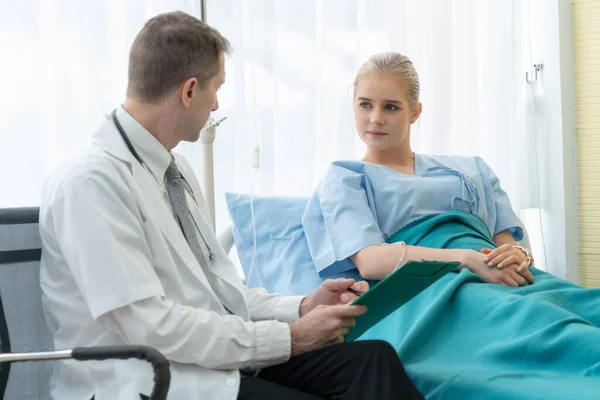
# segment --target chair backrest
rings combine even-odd
[[[12,209],[0,209],[0,348],[2,352],[24,352],[53,350],[53,337],[47,325],[42,307],[39,269],[41,252],[41,243],[38,226],[39,208],[14,208]],[[49,361],[6,364],[0,365],[0,399],[13,400],[50,400],[49,389],[54,363]]]

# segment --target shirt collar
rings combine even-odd
[[[137,121],[120,105],[117,109],[116,115],[124,131],[131,142],[133,147],[155,177],[158,183],[162,185],[164,183],[165,173],[171,161],[171,155],[159,141]]]

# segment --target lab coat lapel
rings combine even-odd
[[[139,188],[139,193],[136,194],[145,208],[145,218],[152,220],[175,249],[186,265],[203,285],[207,287],[215,296],[214,291],[181,231],[171,211],[165,202],[160,192],[156,190],[156,184],[152,174],[143,167],[133,156],[129,151],[119,133],[108,119],[94,135],[93,142],[114,156],[128,164],[131,170],[133,177]]]
[[[222,300],[233,313],[245,319],[249,319],[249,312],[244,293],[246,289],[242,282],[236,269],[229,257],[219,242],[213,230],[209,212],[201,189],[197,179],[191,167],[186,160],[175,154],[175,158],[181,172],[188,183],[192,193],[187,193],[188,206],[199,228],[204,233],[204,238],[212,250],[215,255],[215,259],[207,263],[205,270],[205,274],[210,276],[209,280],[214,283],[214,290],[219,293]]]
[[[193,200],[188,195],[188,205],[201,231],[205,233],[205,239],[215,255],[215,261],[208,261],[205,274],[212,276],[208,279],[215,283],[214,289],[218,294],[222,303],[233,313],[245,319],[249,319],[249,312],[243,292],[244,288],[240,278],[232,263],[214,235],[210,234],[210,236],[206,234],[212,230],[209,222],[205,217],[203,212],[201,199]],[[193,189],[195,194],[199,192]]]

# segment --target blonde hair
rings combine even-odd
[[[407,56],[394,52],[386,52],[373,55],[366,61],[361,66],[355,78],[354,85],[355,90],[359,80],[367,76],[377,74],[388,74],[396,78],[407,82],[409,90],[409,100],[413,106],[419,102],[420,92],[420,86],[418,74],[413,64]]]

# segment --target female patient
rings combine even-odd
[[[360,68],[354,83],[354,112],[357,131],[368,149],[362,160],[334,162],[309,202],[302,221],[313,260],[318,270],[333,273],[356,268],[365,279],[380,280],[407,261],[424,259],[461,262],[458,271],[447,275],[363,335],[360,339],[384,339],[395,345],[412,379],[426,398],[562,399],[567,398],[597,398],[600,391],[600,290],[585,289],[533,268],[529,250],[516,245],[523,236],[523,229],[493,171],[479,157],[433,156],[415,154],[410,148],[410,128],[421,113],[418,75],[409,59],[397,53],[384,53],[373,56]]]

